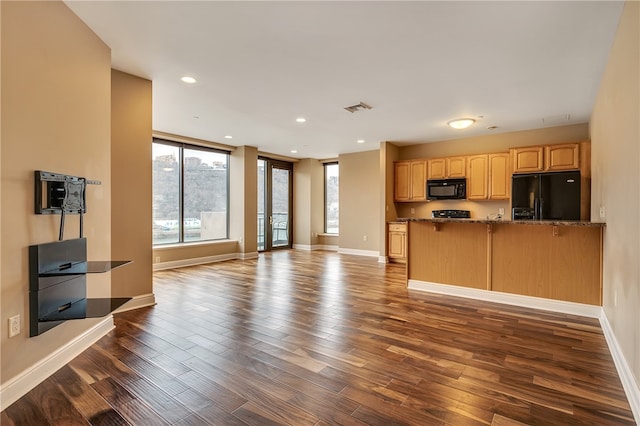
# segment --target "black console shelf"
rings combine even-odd
[[[30,337],[37,336],[67,320],[104,317],[132,298],[86,298],[86,274],[107,272],[113,269],[130,263],[130,261],[87,261],[87,245],[85,237],[31,246],[29,248],[30,286],[29,298],[30,302]]]

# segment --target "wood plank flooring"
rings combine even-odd
[[[226,262],[155,273],[154,288],[158,305],[115,315],[117,328],[0,414],[1,425],[209,425],[331,425],[631,425],[635,423],[597,320],[406,290],[404,265],[380,264],[374,259],[327,252],[280,251],[261,255],[257,260]]]

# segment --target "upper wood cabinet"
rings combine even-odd
[[[551,145],[545,147],[545,170],[551,171],[577,169],[579,168],[579,143],[570,143],[568,144]]]
[[[447,157],[447,178],[456,178],[460,177],[461,178],[466,176],[466,157],[463,156],[459,157]]]
[[[544,150],[544,146],[533,146],[531,147],[525,147],[513,148],[511,152],[513,163],[513,173],[539,172],[544,170],[544,157],[543,159]]]
[[[416,201],[426,201],[426,186],[427,164],[427,160],[412,160],[410,161],[399,161],[395,163],[394,182],[394,199],[399,202]]]
[[[460,178],[466,177],[466,157],[462,156],[457,157],[453,157],[430,159],[428,161],[428,170],[427,179]]]
[[[548,171],[575,170],[580,168],[580,143],[568,143],[566,144],[560,144],[543,146],[523,147],[515,148],[511,149],[511,153],[514,173],[522,173]]]
[[[447,177],[446,160],[445,158],[440,158],[436,159],[432,159],[428,160],[428,179],[443,179]]]
[[[470,200],[483,200],[488,198],[488,157],[487,153],[482,155],[468,156],[467,185],[467,198]]]
[[[468,165],[467,172],[467,198],[470,200],[491,200],[508,199],[510,195],[509,188],[511,176],[509,166],[509,153],[497,153],[495,154],[486,154],[469,156],[467,161]]]
[[[511,175],[509,165],[509,153],[488,154],[489,172],[489,191],[488,198],[493,200],[510,198],[510,191]]]

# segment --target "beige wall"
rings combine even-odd
[[[468,155],[499,152],[506,152],[512,147],[551,144],[566,142],[576,142],[588,140],[588,123],[574,125],[553,127],[541,129],[494,134],[490,134],[483,136],[472,137],[427,143],[416,145],[401,146],[399,159],[433,158],[460,155]]]
[[[339,245],[341,249],[361,250],[379,253],[380,246],[381,230],[380,224],[383,219],[380,215],[380,205],[384,202],[380,198],[380,173],[379,150],[348,154],[339,155],[340,175],[339,204],[340,230]]]
[[[111,218],[112,222],[111,259],[126,260],[133,260],[133,263],[112,272],[112,297],[129,297],[153,293],[152,284],[152,220],[151,216],[152,206],[151,190],[152,186],[151,151],[152,129],[152,86],[151,81],[113,70],[111,84],[111,165],[112,175]]]
[[[640,255],[640,227],[638,217],[640,210],[640,113],[640,2],[626,1],[616,37],[594,106],[591,123],[592,157],[592,218],[598,220],[601,206],[605,208],[605,220],[603,295],[603,307],[623,353],[634,374],[636,383],[640,383],[640,279],[639,263]]]
[[[252,254],[257,253],[257,168],[258,152],[256,147],[242,146],[233,151],[230,156],[230,238],[238,241],[239,252],[245,254]]]
[[[319,239],[318,235],[324,232],[324,169],[321,161],[314,159],[304,159],[294,163],[293,176],[293,199],[294,205],[293,242],[294,246],[304,246],[300,248],[311,248],[319,243]]]
[[[399,147],[398,159],[434,158],[461,155],[469,155],[487,153],[508,152],[509,148],[515,147],[585,141],[589,139],[588,124],[577,124],[542,129],[513,132],[474,137]],[[397,217],[430,217],[433,210],[446,209],[459,209],[470,210],[472,218],[485,218],[489,215],[497,214],[501,208],[505,210],[505,217],[510,219],[509,200],[480,201],[458,200],[442,200],[438,201],[409,203],[396,203]],[[392,191],[390,200],[394,200]],[[392,162],[387,158],[387,164]]]
[[[34,169],[77,175],[102,181],[102,186],[88,186],[86,196],[85,235],[88,241],[88,256],[90,260],[109,260],[111,252],[110,84],[111,80],[110,49],[94,34],[61,2],[0,2],[2,41],[1,149],[2,193],[1,215],[2,259],[1,293],[2,297],[1,334],[1,380],[3,384],[76,338],[101,320],[95,319],[69,321],[35,338],[28,338],[28,246],[57,240],[60,215],[35,215],[33,201]],[[108,295],[110,291],[110,274],[91,274],[88,278],[89,295]],[[22,334],[9,339],[6,326],[8,318],[17,314],[21,315]],[[67,218],[65,238],[73,238],[78,236],[78,217],[74,215]]]

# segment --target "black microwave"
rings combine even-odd
[[[458,199],[466,199],[466,179],[439,179],[427,180],[427,200],[433,200]]]

